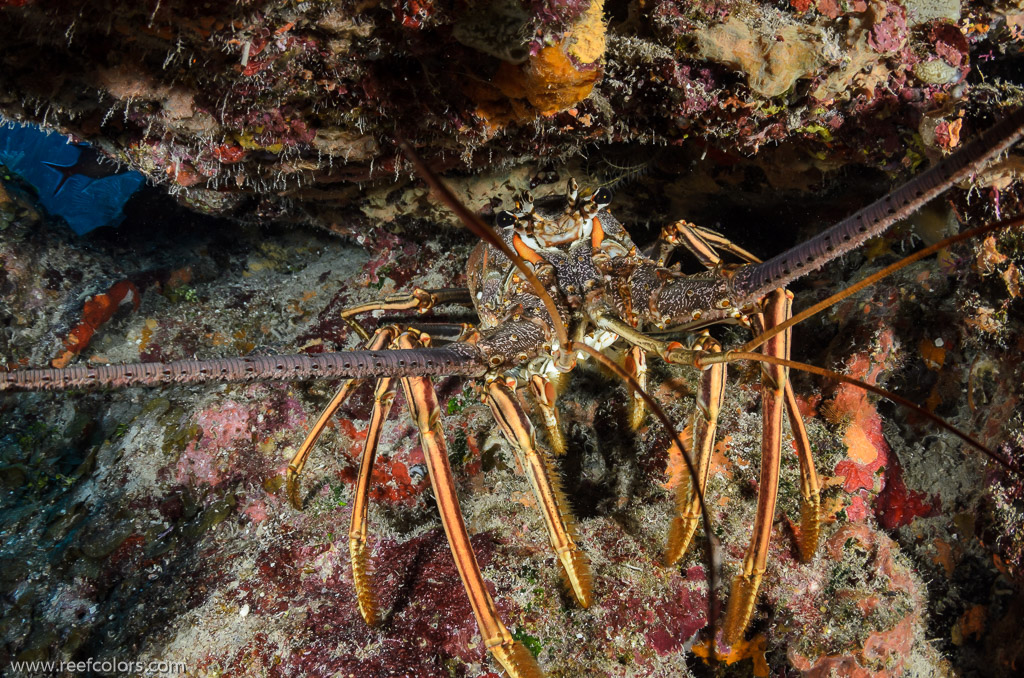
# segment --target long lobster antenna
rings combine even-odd
[[[478,349],[471,344],[455,343],[443,347],[376,351],[370,350],[302,355],[297,354],[216,359],[106,365],[83,365],[66,368],[17,369],[0,373],[0,391],[24,391],[63,390],[81,388],[157,386],[171,384],[191,384],[209,382],[293,381],[369,377],[438,376],[453,375],[479,377],[486,372],[487,366]]]
[[[866,241],[881,234],[894,223],[909,216],[925,204],[952,186],[965,179],[1024,137],[1024,109],[1023,107],[973,139],[957,152],[944,159],[897,189],[809,240],[762,263],[746,266],[737,271],[732,281],[732,287],[737,299],[743,302],[761,297],[773,290],[785,286],[794,280],[859,247]]]
[[[941,428],[952,434],[1008,470],[1018,475],[1022,474],[1009,458],[987,447],[973,437],[948,423],[940,417],[904,397],[870,383],[830,370],[800,362],[780,358],[762,353],[750,352],[739,350],[706,356],[698,361],[698,366],[702,368],[715,363],[728,362],[739,360],[748,360],[783,366],[849,384],[889,400],[916,413]]]
[[[990,232],[1006,228],[1019,227],[1024,224],[1024,217],[1019,216],[970,229],[947,238],[905,257],[815,304],[757,336],[742,346],[739,351],[752,351],[776,335],[828,308],[906,267],[941,250],[963,241],[973,239]]]

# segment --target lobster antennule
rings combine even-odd
[[[794,280],[859,247],[866,241],[881,234],[894,223],[905,218],[949,188],[965,179],[1024,137],[1024,107],[979,135],[957,152],[944,159],[891,193],[867,206],[811,239],[762,263],[746,266],[737,271],[732,281],[732,289],[741,302],[762,297],[772,290],[785,286]]]
[[[0,373],[0,391],[33,391],[104,387],[132,387],[213,382],[243,382],[276,380],[299,381],[306,380],[394,376],[482,376],[488,368],[477,346],[465,343],[455,343],[443,347],[372,351],[368,350],[304,355],[298,354],[217,359],[107,365],[84,365],[65,368],[19,369]]]

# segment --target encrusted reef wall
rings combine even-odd
[[[0,0],[0,114],[74,135],[146,174],[154,185],[127,204],[124,224],[78,237],[41,209],[37,193],[12,172],[0,172],[0,359],[4,368],[336,351],[362,344],[339,310],[413,288],[464,286],[472,237],[449,229],[396,147],[403,137],[452,182],[470,206],[485,213],[536,177],[555,191],[573,174],[586,186],[619,184],[611,209],[639,242],[650,241],[662,225],[685,216],[765,258],[846,215],[1024,101],[1024,3],[1020,0],[574,1],[570,0],[270,2]],[[337,384],[262,384],[1,395],[0,407],[0,674],[18,675],[14,661],[181,661],[191,675],[495,677],[438,521],[423,456],[400,392],[378,449],[370,504],[372,562],[386,622],[370,629],[358,612],[347,547],[352,493],[373,404],[371,384],[356,391],[325,432],[303,474],[304,511],[290,508],[283,486],[287,465]],[[790,520],[799,515],[800,482],[787,436],[768,568],[749,633],[713,666],[698,633],[706,626],[708,575],[697,547],[678,568],[659,565],[683,457],[654,418],[629,431],[626,388],[595,369],[579,368],[559,403],[569,450],[558,462],[595,577],[595,605],[579,610],[564,593],[532,491],[471,380],[436,379],[457,487],[477,556],[506,625],[552,676],[1015,676],[1024,662],[1024,483],[917,415],[827,380],[792,374],[822,483],[822,540],[813,563],[798,563]],[[928,258],[795,328],[792,356],[890,389],[936,413],[1020,466],[1024,451],[1024,238],[1018,228]],[[986,223],[1024,211],[1020,149],[923,210],[918,218],[799,282],[796,309],[827,297],[895,261],[914,237],[933,243],[963,225]],[[761,449],[759,367],[733,363],[707,492],[726,582],[739,570],[754,518]],[[651,359],[650,390],[683,434],[695,407],[698,373]],[[424,320],[473,322],[471,314],[442,307]],[[727,348],[749,340],[737,327],[713,329]],[[365,330],[409,318],[365,316]]]
[[[37,0],[0,0],[0,113],[10,118],[39,122],[93,142],[204,212],[315,222],[337,228],[336,209],[366,200],[355,185],[389,185],[410,174],[394,140],[404,136],[439,169],[497,170],[528,161],[598,157],[611,146],[677,146],[703,154],[707,144],[736,161],[780,144],[820,170],[855,162],[896,169],[957,145],[960,134],[971,134],[974,116],[1021,95],[1001,78],[1020,76],[1024,7],[1019,0],[885,0],[758,2],[746,0],[500,0],[493,2],[426,0],[197,3],[185,0],[86,3]],[[792,171],[792,155],[764,170],[782,175]]]

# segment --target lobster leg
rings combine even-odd
[[[498,616],[494,602],[487,589],[474,554],[461,512],[447,453],[444,437],[439,425],[440,413],[434,389],[428,377],[404,377],[401,382],[418,429],[431,483],[440,515],[456,565],[470,601],[486,647],[510,678],[538,678],[542,675],[538,665],[527,649],[512,637]],[[420,340],[407,332],[398,337],[399,348],[413,348],[422,346]]]
[[[651,258],[661,266],[666,265],[672,253],[681,245],[689,251],[708,269],[713,269],[720,265],[721,261],[718,251],[727,252],[747,263],[761,263],[760,259],[737,245],[720,233],[680,220],[663,227],[659,237],[654,246]]]
[[[731,644],[741,639],[749,623],[757,597],[757,593],[765,570],[778,490],[781,449],[782,419],[785,389],[788,378],[787,370],[781,366],[762,364],[762,453],[756,517],[751,542],[744,560],[742,572],[734,578],[723,629],[724,640]],[[764,325],[770,329],[791,316],[792,293],[779,288],[768,296],[764,304]],[[789,354],[790,332],[786,331],[772,338],[764,344],[764,353],[786,359]]]
[[[562,566],[564,573],[577,600],[583,608],[589,607],[592,597],[592,578],[587,557],[576,545],[575,522],[567,504],[559,474],[548,454],[536,446],[533,426],[509,387],[499,381],[494,381],[487,386],[486,400],[505,437],[516,451],[529,479],[535,496],[542,510],[551,544]]]
[[[798,409],[792,386],[787,377],[785,381],[785,406],[798,456],[801,478],[801,526],[797,541],[801,560],[808,563],[813,557],[818,543],[820,503],[820,486],[814,465],[812,451],[803,421]],[[681,221],[665,227],[662,232],[661,240],[667,240],[670,235],[694,254],[707,268],[712,269],[721,263],[716,250],[727,252],[748,263],[760,263],[760,259],[739,247],[717,232]],[[759,328],[762,333],[765,329],[762,321]],[[787,340],[787,357],[789,357],[789,344]]]
[[[697,480],[702,495],[705,491],[716,432],[718,416],[722,405],[726,375],[726,363],[717,363],[702,371],[695,412],[693,416],[692,450],[696,455]],[[676,514],[673,518],[663,559],[666,566],[676,563],[686,552],[701,516],[698,494],[688,473],[684,475],[677,487],[676,502]],[[705,332],[695,348],[716,353],[721,351],[720,345]]]
[[[440,305],[456,304],[471,306],[472,301],[468,288],[447,288],[432,290],[424,290],[416,287],[411,293],[394,294],[388,296],[383,299],[365,303],[343,309],[340,314],[342,319],[365,340],[369,338],[367,331],[352,319],[357,315],[371,311],[382,310],[409,311],[414,310],[421,314],[426,313],[435,306]]]
[[[298,478],[304,467],[311,451],[330,419],[351,393],[363,381],[360,379],[347,379],[320,415],[288,466],[286,478],[287,482],[287,492],[290,502],[297,511],[302,509]],[[365,347],[369,350],[380,350],[390,343],[397,333],[394,327],[378,329]]]
[[[814,464],[811,446],[802,417],[799,411],[791,382],[787,378],[785,382],[785,407],[793,437],[799,463],[800,474],[801,506],[800,528],[797,537],[797,545],[801,562],[807,562],[812,560],[817,548],[820,525],[820,485]],[[762,332],[766,329],[760,319],[756,319],[755,328]],[[789,342],[787,342],[787,353],[785,357],[789,359]]]
[[[817,548],[820,523],[820,485],[814,464],[811,448],[802,417],[798,409],[791,383],[787,378],[785,392],[786,409],[790,424],[798,457],[800,470],[801,510],[800,532],[796,538],[801,561],[808,562],[812,560]]]
[[[432,345],[446,344],[465,340],[477,332],[476,326],[470,324],[462,323],[425,322],[423,323],[403,322],[402,326],[430,336]]]
[[[349,536],[350,561],[353,573],[353,579],[359,610],[368,625],[375,626],[379,619],[379,608],[376,595],[373,588],[369,564],[369,553],[366,548],[367,542],[367,521],[370,479],[382,429],[392,406],[397,385],[395,378],[386,377],[378,380],[374,395],[374,403],[361,458],[357,482],[354,494]]]
[[[544,375],[535,374],[530,377],[530,390],[541,413],[544,426],[548,436],[548,442],[552,452],[556,456],[564,456],[567,448],[559,417],[558,411],[555,405],[557,394],[556,384]]]
[[[628,373],[636,379],[643,390],[647,388],[647,372],[646,353],[644,349],[638,346],[631,346],[626,354],[623,366]],[[638,391],[629,386],[628,422],[631,430],[637,430],[643,421],[646,411],[644,400]]]
[[[677,222],[672,226],[677,226],[683,245],[702,260],[701,252],[710,252],[713,259],[713,265],[706,267],[713,268],[721,262],[715,250],[728,253],[747,263],[761,263],[760,259],[716,231],[685,222]]]

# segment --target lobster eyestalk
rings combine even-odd
[[[217,359],[107,365],[85,365],[62,368],[18,369],[0,373],[0,392],[62,390],[88,388],[115,388],[204,383],[208,382],[231,383],[259,381],[304,381],[320,379],[426,376],[482,376],[487,370],[486,362],[475,345],[460,342],[437,348],[422,348],[395,350],[370,350],[304,355],[298,354]]]
[[[891,193],[867,206],[811,239],[762,263],[745,266],[737,271],[731,282],[733,297],[741,305],[760,298],[777,288],[784,287],[794,280],[859,247],[868,240],[881,234],[896,222],[906,218],[946,190],[968,178],[1024,137],[1024,107],[976,137],[958,151],[944,159]]]

